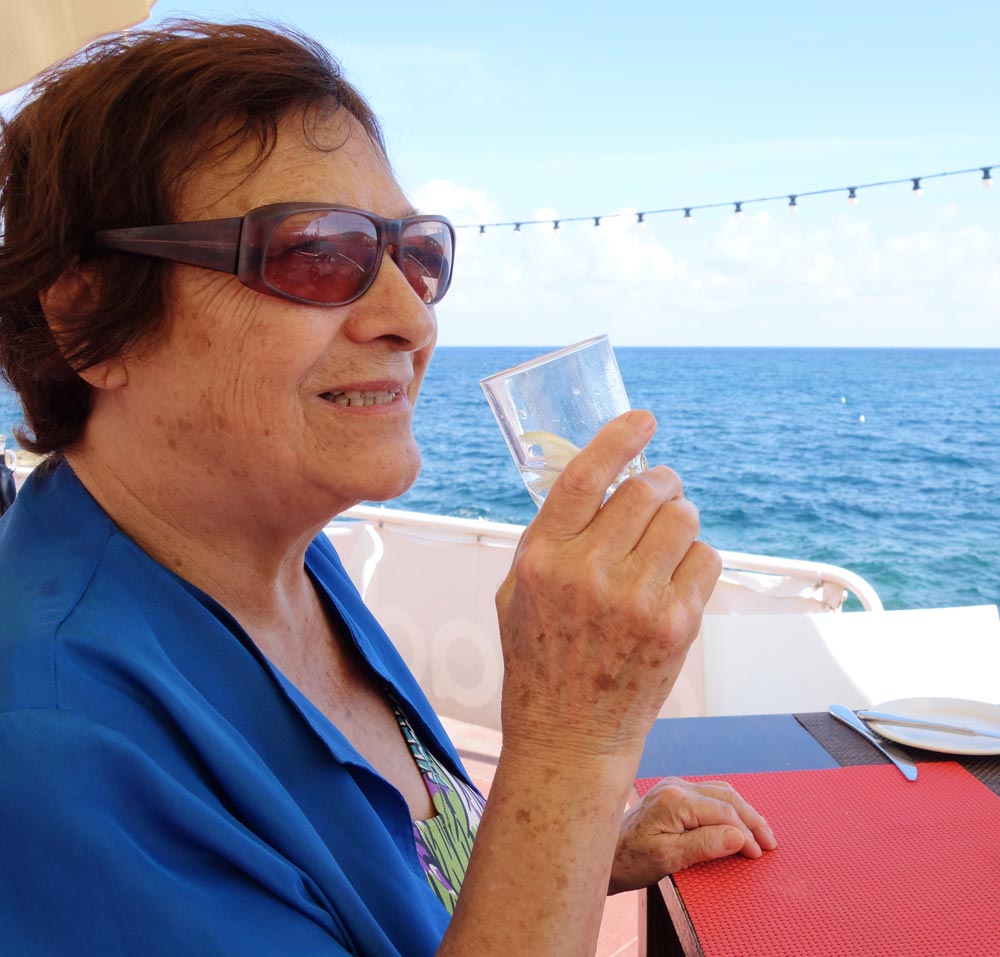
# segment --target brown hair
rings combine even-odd
[[[183,179],[208,158],[232,153],[248,143],[256,145],[255,169],[272,153],[280,120],[301,111],[305,135],[308,111],[348,109],[383,153],[385,149],[378,123],[364,99],[342,76],[338,65],[320,44],[290,30],[268,26],[177,21],[154,30],[138,30],[100,40],[37,80],[27,101],[10,122],[0,121],[0,373],[20,395],[27,427],[17,438],[24,447],[39,453],[58,451],[79,440],[90,412],[93,389],[76,373],[122,354],[126,349],[154,341],[162,326],[171,265],[115,253],[84,252],[88,237],[99,229],[172,223],[176,198]],[[38,297],[78,259],[96,275],[94,298],[71,315],[59,317],[58,344],[43,313]]]

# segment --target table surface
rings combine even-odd
[[[788,714],[664,719],[657,721],[647,741],[636,777],[644,779],[673,775],[686,777],[730,775],[744,773],[812,770],[887,764],[891,763],[859,735],[825,713]],[[669,877],[647,891],[640,904],[640,957],[706,957],[674,881]],[[1000,797],[1000,756],[973,757],[946,754],[906,748],[917,762],[956,762]]]

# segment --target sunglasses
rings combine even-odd
[[[391,220],[370,212],[347,207],[309,203],[282,203],[255,208],[242,217],[143,227],[102,230],[92,235],[90,246],[176,262],[236,275],[241,283],[254,290],[299,303],[327,306],[347,305],[359,299],[373,284],[388,247],[391,258],[419,297],[427,306],[441,301],[451,282],[455,240],[453,225],[445,217],[421,215]]]

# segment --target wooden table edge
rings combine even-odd
[[[639,896],[639,957],[705,957],[687,910],[671,877],[667,876],[658,883],[647,888],[645,893]]]

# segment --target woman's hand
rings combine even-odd
[[[643,741],[682,665],[720,571],[721,561],[712,549],[695,541],[699,530],[697,510],[684,499],[680,480],[669,468],[653,468],[624,482],[602,508],[606,490],[654,434],[655,420],[648,412],[631,412],[612,421],[565,468],[518,545],[511,570],[496,596],[505,664],[502,704],[503,747],[456,910],[439,954],[443,956],[524,954],[581,957],[594,953],[616,845],[624,862],[644,851],[645,839],[623,840],[620,814],[633,780]],[[633,865],[622,869],[622,883],[648,876]]]
[[[728,783],[721,781],[695,783],[672,777],[659,782],[624,816],[611,874],[609,894],[650,886],[665,876],[694,864],[739,853],[750,858],[759,858],[763,851],[776,848],[775,838],[767,822]]]
[[[574,755],[637,757],[641,744],[679,672],[722,567],[717,552],[699,541],[698,510],[684,498],[680,478],[666,466],[655,467],[625,481],[602,508],[607,488],[651,439],[656,421],[649,412],[633,411],[610,422],[566,467],[521,540],[510,572],[496,595],[505,663],[502,715],[505,747],[551,760]]]

